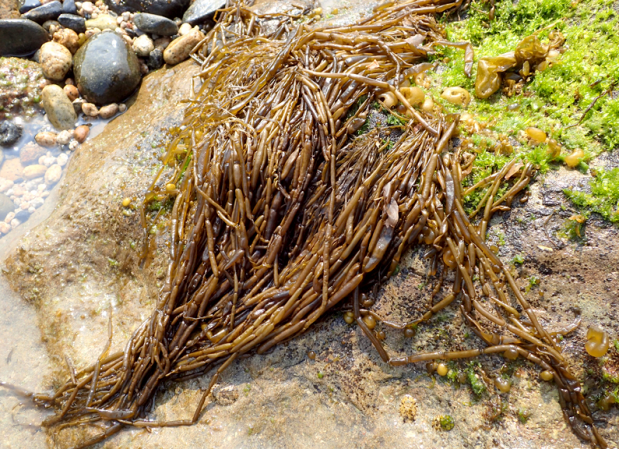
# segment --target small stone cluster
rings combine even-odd
[[[193,48],[205,37],[205,33],[212,25],[214,12],[225,5],[225,0],[195,0],[190,6],[190,0],[99,0],[95,2],[68,0],[18,0],[20,19],[0,19],[0,149],[0,198],[0,236],[9,232],[23,222],[42,204],[50,189],[61,177],[70,154],[87,138],[90,129],[86,124],[96,119],[108,120],[128,109],[123,102],[135,91],[143,75],[167,65],[174,65],[188,59]],[[29,120],[37,115],[41,106],[44,110],[49,124],[28,134],[24,130],[24,119]]]

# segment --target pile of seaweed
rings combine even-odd
[[[203,66],[194,87],[199,93],[189,101],[183,125],[169,146],[162,167],[145,198],[145,204],[154,199],[172,198],[170,265],[153,314],[138,327],[121,352],[109,354],[110,344],[92,366],[76,373],[52,396],[34,395],[35,403],[58,410],[44,425],[57,429],[89,424],[95,433],[80,448],[103,440],[127,426],[144,427],[191,425],[197,421],[218,375],[243,353],[264,353],[279,343],[299,335],[338,304],[351,303],[353,317],[385,362],[394,365],[499,354],[509,359],[524,358],[540,366],[557,385],[564,414],[577,436],[605,447],[595,427],[578,382],[569,370],[553,336],[541,325],[506,267],[485,242],[486,228],[494,212],[507,210],[536,173],[534,167],[513,162],[463,192],[463,169],[471,161],[450,144],[460,116],[443,114],[439,109],[418,108],[419,98],[408,80],[429,66],[425,59],[435,45],[448,45],[434,15],[459,9],[461,2],[407,1],[376,8],[373,15],[350,26],[308,27],[289,14],[258,16],[241,2],[230,3],[219,15],[216,25],[192,55]],[[371,327],[379,317],[359,299],[372,284],[390,277],[408,248],[424,245],[433,275],[438,275],[433,297],[451,279],[452,291],[441,299],[430,298],[426,313],[417,322],[390,325],[407,330],[455,302],[473,331],[485,344],[484,349],[390,356]],[[147,419],[156,393],[167,380],[183,380],[207,374],[212,377],[190,421],[158,422]],[[383,142],[377,130],[358,137],[355,131],[363,125],[374,101],[378,100],[394,109],[403,129],[396,143]],[[483,187],[488,189],[475,212],[469,215],[463,209],[463,195]],[[465,50],[468,70],[474,57],[468,44],[456,43]],[[143,212],[145,231],[150,226]]]

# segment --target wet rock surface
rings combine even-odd
[[[22,15],[23,14],[39,6],[41,6],[41,2],[38,0],[19,0],[18,3],[19,11]]]
[[[92,37],[79,49],[74,58],[74,70],[76,82],[81,93],[89,101],[99,104],[106,104],[123,100],[136,88],[141,78],[140,70],[137,58],[133,51],[119,35],[111,31],[105,31]]]
[[[178,33],[178,25],[173,21],[165,17],[153,14],[143,13],[139,13],[134,16],[133,20],[138,29],[146,33],[151,33],[163,36],[170,36]]]
[[[222,8],[227,2],[220,0],[195,0],[183,15],[183,21],[192,25],[205,22],[207,20],[213,18],[216,10]]]
[[[58,20],[61,25],[74,31],[77,33],[85,33],[86,29],[85,19],[78,15],[67,13],[59,15]]]
[[[26,19],[42,24],[47,21],[51,20],[55,20],[62,12],[62,4],[58,1],[53,1],[30,10],[22,16]]]
[[[30,20],[22,19],[2,19],[0,22],[0,56],[28,56],[34,53],[48,40],[48,36],[45,30],[36,23]]]
[[[180,17],[189,4],[189,0],[105,0],[106,5],[108,5],[111,10],[117,13],[121,13],[126,11],[133,12],[142,12],[159,15],[170,18]]]

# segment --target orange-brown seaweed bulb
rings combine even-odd
[[[606,354],[609,348],[609,340],[608,336],[602,329],[597,326],[592,326],[588,328],[587,335],[587,343],[585,344],[585,348],[588,354],[594,357],[600,358]]]

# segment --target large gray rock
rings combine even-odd
[[[22,131],[21,127],[7,120],[0,120],[0,146],[8,147],[14,144],[21,137]],[[1,164],[1,158],[0,161]]]
[[[183,16],[183,22],[189,23],[192,25],[200,24],[212,19],[216,11],[224,6],[226,2],[222,0],[195,0],[187,10]]]
[[[113,11],[119,14],[126,11],[135,12],[143,12],[160,15],[170,18],[180,17],[188,6],[190,0],[105,0],[106,5]]]
[[[28,56],[34,53],[40,48],[42,44],[48,41],[48,34],[41,26],[31,20],[23,19],[5,19],[0,21],[0,56]]]
[[[141,77],[138,59],[132,50],[119,35],[112,31],[105,31],[91,37],[76,53],[74,59],[74,72],[79,91],[89,101],[101,105],[120,102],[133,92],[140,81]]]

